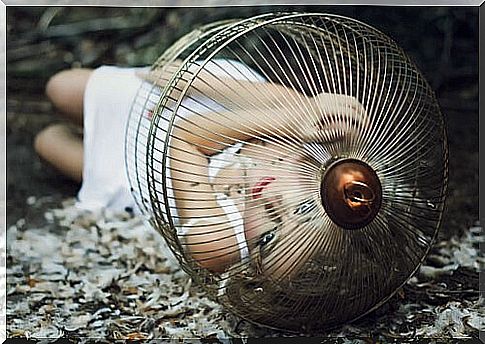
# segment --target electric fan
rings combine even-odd
[[[195,30],[180,39],[140,76],[145,79],[133,104],[126,132],[126,166],[133,194],[140,210],[165,239],[183,268],[208,294],[238,316],[263,326],[301,332],[318,332],[355,319],[375,309],[392,296],[414,273],[428,252],[437,233],[443,212],[448,172],[448,152],[443,118],[430,86],[404,52],[389,38],[374,28],[355,20],[335,15],[308,13],[270,13],[247,19],[222,21]]]

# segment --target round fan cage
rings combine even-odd
[[[414,273],[428,252],[440,225],[444,204],[448,172],[448,155],[444,121],[432,90],[409,57],[389,38],[369,25],[337,15],[308,13],[270,13],[247,19],[221,21],[194,30],[177,41],[142,75],[145,79],[133,104],[126,134],[126,166],[134,197],[141,211],[164,237],[184,270],[214,298],[235,314],[249,321],[269,327],[301,332],[318,332],[355,319],[375,309],[391,297]]]

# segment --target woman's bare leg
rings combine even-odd
[[[34,144],[35,149],[41,158],[53,166],[65,175],[78,182],[82,181],[83,155],[83,143],[81,138],[73,132],[72,128],[64,124],[55,124],[47,127],[37,134]]]
[[[75,124],[82,126],[83,124],[83,102],[84,94],[87,82],[92,72],[90,69],[73,69],[60,72],[51,77],[46,86],[46,94],[53,104],[55,108],[59,111],[61,115]]]
[[[37,134],[34,143],[34,148],[41,158],[51,164],[61,172],[79,183],[82,179],[83,157],[83,147],[82,138],[72,130],[69,126],[61,124],[56,124],[47,127]],[[60,72],[53,76],[46,85],[46,94],[62,117],[81,127],[83,123],[83,101],[85,88],[91,72],[89,69],[75,69]]]

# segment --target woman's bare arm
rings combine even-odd
[[[228,78],[224,80],[207,74],[206,78],[197,78],[187,92],[187,96],[203,95],[224,105],[226,110],[210,112],[199,115],[194,113],[186,118],[178,118],[173,129],[170,142],[171,173],[176,205],[182,224],[193,223],[186,240],[189,250],[200,265],[214,271],[222,271],[239,258],[234,230],[223,210],[217,203],[214,190],[209,182],[208,171],[208,157],[237,142],[261,136],[284,136],[289,137],[297,135],[306,136],[310,139],[324,116],[347,115],[357,118],[364,108],[355,98],[342,95],[320,94],[314,97],[309,97],[279,84],[244,81]],[[221,251],[209,252],[217,246]],[[263,95],[260,99],[256,99],[255,94]]]
[[[284,86],[272,84],[253,83],[253,87],[263,87],[275,97],[279,94],[278,102],[281,106],[266,107],[264,111],[251,107],[230,111],[212,112],[201,115],[194,114],[186,118],[179,118],[175,124],[172,132],[170,144],[170,155],[172,163],[175,192],[175,198],[180,200],[179,203],[188,206],[182,208],[192,208],[192,201],[180,201],[186,198],[194,199],[196,203],[201,201],[200,197],[204,198],[203,202],[210,201],[204,208],[210,208],[216,204],[208,178],[208,157],[239,141],[244,141],[259,136],[283,136],[302,135],[301,139],[318,139],[314,133],[318,131],[318,125],[323,125],[320,121],[325,117],[335,117],[340,116],[340,122],[344,116],[357,119],[365,117],[363,107],[355,98],[343,95],[321,94],[315,97],[305,97],[292,90],[288,91]],[[303,102],[311,103],[310,107],[301,106],[299,112],[292,106],[287,105],[290,100],[301,98]],[[198,217],[201,209],[191,210],[181,211],[189,218]],[[291,97],[284,97],[281,91],[282,86],[288,92],[292,92]],[[300,132],[295,132],[294,123],[300,119]]]
[[[185,97],[209,99],[221,105],[224,110],[217,111],[209,109],[200,114],[194,112],[187,118],[177,118],[173,135],[193,144],[199,151],[210,156],[239,141],[245,141],[253,137],[272,136],[279,136],[283,138],[296,137],[310,141],[319,139],[313,135],[322,127],[329,123],[328,119],[335,115],[340,117],[339,121],[343,122],[350,118],[361,121],[365,112],[362,106],[354,97],[334,94],[322,93],[313,97],[305,95],[297,90],[272,82],[258,82],[218,76],[206,69],[202,69],[186,91]],[[164,88],[182,61],[177,60],[161,69],[153,70],[140,76]],[[181,78],[170,95],[172,99],[179,99],[182,90],[187,86],[187,80]]]
[[[234,263],[238,261],[240,255],[233,226],[222,209],[216,201],[214,189],[209,182],[208,171],[208,157],[218,152],[239,140],[245,140],[255,136],[266,135],[285,130],[288,122],[284,120],[283,111],[275,106],[267,108],[265,113],[260,111],[252,104],[248,104],[246,108],[242,107],[230,111],[206,113],[202,116],[194,114],[185,119],[178,119],[172,132],[169,151],[172,182],[177,209],[181,222],[185,226],[189,225],[189,232],[185,239],[189,251],[194,259],[203,267],[215,272],[221,272]],[[212,94],[212,99],[218,97],[218,102],[231,101],[230,97],[235,95],[228,94],[227,89],[214,87],[219,83],[214,81],[211,85],[202,83],[195,92],[206,92],[206,95]],[[232,82],[231,86],[240,90],[238,98],[245,97],[241,84],[229,78],[226,85]],[[261,87],[262,83],[252,83],[251,87]],[[272,122],[272,127],[268,126],[268,122]]]

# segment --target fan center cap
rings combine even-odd
[[[380,181],[376,173],[368,164],[356,159],[341,159],[331,164],[324,172],[321,184],[321,197],[324,208],[331,220],[339,226],[345,229],[357,229],[362,228],[369,224],[375,217],[380,210],[382,198],[382,189]]]

